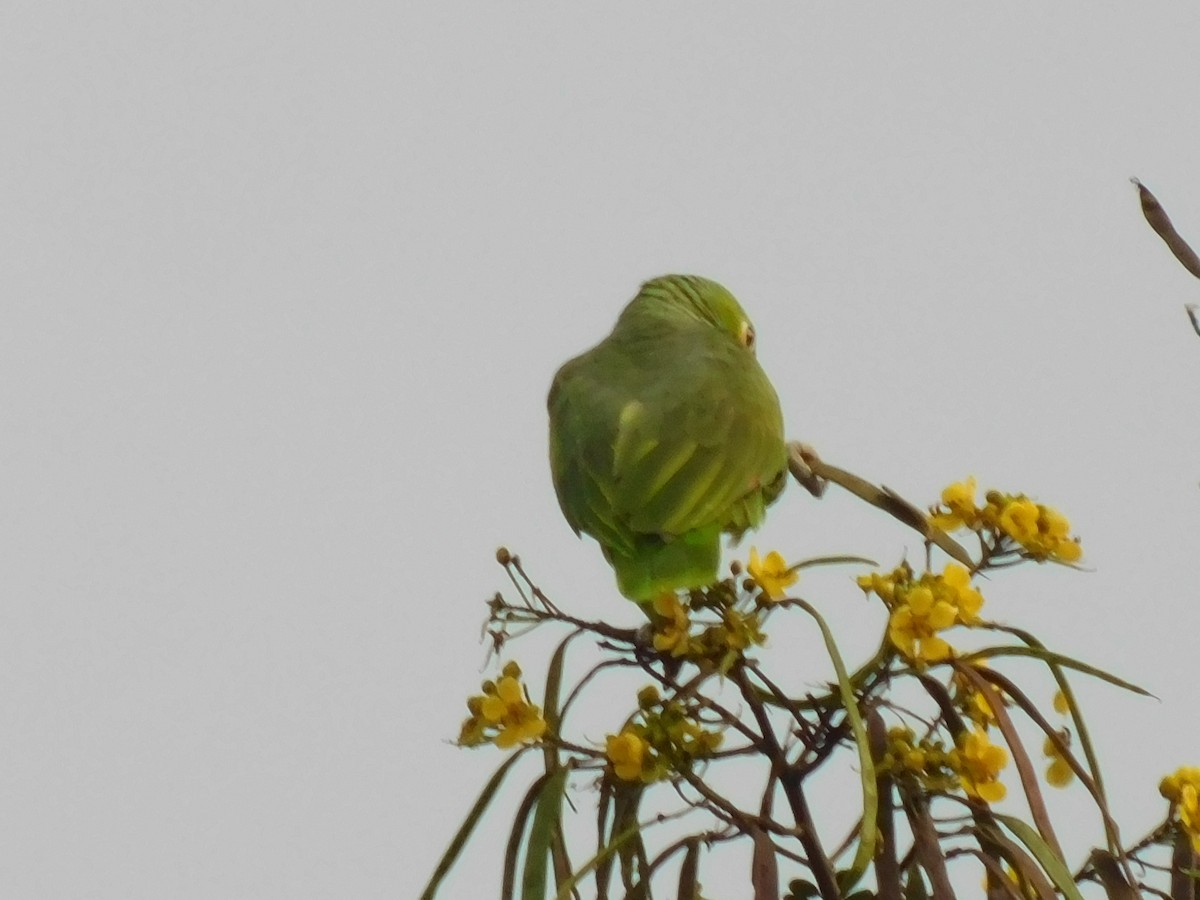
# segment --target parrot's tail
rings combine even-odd
[[[720,529],[715,527],[686,533],[677,537],[666,539],[651,535],[638,537],[630,554],[606,548],[605,553],[614,569],[619,589],[623,595],[640,603],[648,603],[664,592],[706,587],[717,581],[717,573],[720,562]]]

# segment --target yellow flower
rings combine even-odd
[[[1069,520],[1055,509],[1036,503],[1024,496],[1012,496],[990,492],[984,518],[1010,538],[1020,544],[1030,558],[1039,561],[1052,560],[1069,563],[1075,562],[1083,555],[1079,540],[1071,538]]]
[[[952,654],[952,648],[945,640],[937,636],[937,632],[953,626],[957,616],[957,608],[944,600],[935,600],[933,592],[929,587],[922,585],[913,588],[906,593],[905,602],[894,609],[889,622],[889,636],[893,644],[912,661],[919,663],[944,660]]]
[[[1070,537],[1070,523],[1062,514],[1050,507],[1039,505],[1038,538],[1029,549],[1034,555],[1058,560],[1064,562],[1075,562],[1082,556],[1081,545]]]
[[[934,526],[944,531],[952,531],[962,527],[971,527],[978,521],[978,511],[975,505],[975,495],[977,487],[976,479],[972,476],[962,481],[950,485],[942,491],[941,498],[943,509],[935,510],[931,520]]]
[[[1065,693],[1060,689],[1055,692],[1053,699],[1053,707],[1056,712],[1062,715],[1069,714],[1070,708]]]
[[[1006,795],[1006,787],[998,780],[1000,771],[1008,764],[1008,752],[1002,747],[992,744],[984,730],[978,728],[960,737],[959,746],[948,755],[949,766],[959,775],[961,785],[969,796],[988,802],[997,802]]]
[[[961,624],[970,625],[977,623],[979,619],[979,613],[984,601],[980,592],[971,585],[971,574],[967,568],[955,562],[950,562],[946,566],[940,582],[948,589],[947,599],[957,607],[957,619]]]
[[[1056,743],[1047,735],[1043,747],[1043,753],[1050,761],[1046,774],[1047,782],[1052,786],[1060,788],[1066,787],[1074,778],[1075,773]],[[1064,743],[1069,743],[1069,733],[1064,729],[1057,733]]]
[[[648,748],[646,741],[634,731],[627,729],[618,735],[609,735],[606,740],[606,754],[618,778],[628,781],[637,781],[641,778]]]
[[[666,592],[658,596],[653,603],[654,610],[662,620],[657,623],[653,640],[655,648],[661,652],[670,652],[673,657],[680,657],[687,653],[689,648],[689,638],[690,620],[686,609],[673,592]]]
[[[1012,499],[1001,508],[998,523],[1001,529],[1020,544],[1026,545],[1035,540],[1038,534],[1038,526],[1039,512],[1037,504],[1027,498],[1021,497]]]
[[[1184,766],[1171,775],[1165,777],[1160,784],[1159,788],[1162,795],[1174,804],[1177,810],[1180,824],[1188,835],[1195,850],[1200,854],[1200,767]]]
[[[760,558],[756,548],[752,547],[747,567],[748,573],[770,600],[784,599],[788,588],[798,580],[798,573],[790,569],[784,557],[777,551],[771,551],[764,559]]]
[[[498,748],[506,749],[525,741],[535,741],[545,733],[547,725],[541,714],[540,709],[527,701],[523,687],[515,675],[506,674],[493,686],[487,685],[479,703],[479,717],[482,721],[479,733],[488,728],[495,729],[494,743]]]

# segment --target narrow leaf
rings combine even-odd
[[[844,880],[839,879],[842,889],[849,890],[857,883],[871,863],[874,856],[877,837],[877,815],[878,797],[876,787],[875,768],[867,733],[847,671],[831,631],[816,609],[803,600],[794,600],[797,604],[812,616],[820,629],[837,678],[839,694],[853,735],[859,758],[859,774],[862,791],[862,824],[856,855]]]
[[[555,900],[567,900],[578,883],[595,868],[606,860],[610,859],[624,844],[639,834],[642,826],[635,822],[617,835],[594,856],[583,864],[570,878],[559,887]]]
[[[597,805],[597,856],[599,856],[607,845],[610,827],[608,819],[613,803],[614,786],[606,773],[600,780],[600,795]],[[596,900],[607,900],[609,883],[611,876],[612,858],[609,854],[595,864]],[[563,887],[560,883],[559,887],[560,893]]]
[[[1063,854],[1042,796],[1036,773],[1022,741],[997,691],[988,680],[973,666],[955,661],[954,666],[956,671],[968,678],[977,690],[982,693],[994,715],[1011,753],[1034,821],[1040,834],[1061,860]]]
[[[569,772],[568,767],[563,767],[547,777],[539,794],[526,852],[522,886],[522,900],[544,900],[546,893],[547,866],[553,841],[560,828],[561,804]]]
[[[439,885],[454,864],[508,772],[526,750],[522,749],[516,752],[496,770],[487,783],[439,862],[430,880],[421,895],[421,900],[431,900],[435,897]]]
[[[580,631],[575,631],[570,634],[559,644],[551,658],[548,669],[545,690],[543,700],[543,716],[547,724],[547,729],[550,734],[558,735],[561,718],[558,703],[561,687],[566,648],[570,641],[578,635]]]
[[[1117,826],[1108,809],[1102,773],[1089,730],[1060,662],[1043,656],[1042,660],[1046,663],[1067,700],[1079,745],[1087,762],[1091,777],[1090,782],[1081,775],[1081,780],[1093,795],[1105,819],[1106,836],[1110,850],[1119,851],[1121,846]],[[1031,648],[1047,654],[1046,647],[1032,634],[1020,628],[1006,627],[1005,631],[1015,636]],[[1126,861],[1125,868],[1127,873],[1132,874]],[[1036,720],[1038,714],[1030,713]]]
[[[561,730],[561,712],[559,708],[559,701],[566,650],[570,641],[579,634],[578,630],[570,634],[560,642],[553,655],[548,669],[543,700],[543,716],[547,724],[547,734],[557,737]],[[571,868],[567,853],[565,841],[562,836],[561,827],[556,827],[555,834],[550,848],[553,864],[556,884],[561,884],[570,874]],[[543,746],[544,763],[547,775],[557,771],[560,765],[559,751],[552,741],[546,741]]]
[[[1037,646],[1022,647],[1009,645],[986,648],[964,654],[959,658],[966,663],[981,659],[992,659],[1010,656],[1032,658],[1048,663],[1074,669],[1118,687],[1146,697],[1156,697],[1152,693],[1134,684],[1081,661]],[[1015,632],[1015,630],[1005,627],[997,630]]]
[[[1127,858],[1120,849],[1121,845],[1118,826],[1110,811],[1101,785],[1080,763],[1037,707],[1012,681],[995,669],[989,668],[978,668],[976,674],[999,687],[1029,716],[1056,746],[1061,757],[1066,761],[1080,781],[1092,796],[1103,819],[1107,838],[1112,847],[1118,848],[1119,857],[1127,879],[1132,881],[1134,877]],[[1080,715],[1076,720],[1081,736],[1087,732],[1082,726],[1083,719]],[[1061,676],[1061,671],[1055,671],[1061,686],[1067,683]],[[1093,757],[1088,756],[1089,763],[1096,771],[1097,765]]]
[[[523,798],[514,817],[513,824],[506,847],[500,894],[501,900],[513,900],[515,889],[517,863],[521,848],[524,841],[530,816],[550,776],[542,774],[531,786]]]
[[[1022,820],[1011,816],[993,813],[993,817],[1015,835],[1031,852],[1044,872],[1067,900],[1084,900],[1060,854],[1056,853],[1041,837],[1034,829]]]

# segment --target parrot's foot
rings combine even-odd
[[[814,448],[807,444],[797,441],[792,441],[787,444],[789,463],[789,469],[795,480],[815,497],[820,498],[823,494],[828,484],[828,480],[816,473],[820,467],[820,459]]]

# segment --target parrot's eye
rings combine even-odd
[[[755,333],[753,327],[748,323],[743,323],[740,334],[740,343],[746,348],[753,351],[755,347]]]

